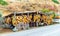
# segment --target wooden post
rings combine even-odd
[[[38,27],[38,19],[36,22],[36,26]],[[38,16],[38,11],[37,14]]]

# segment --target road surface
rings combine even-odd
[[[0,34],[0,36],[60,36],[60,24],[53,24],[55,25],[45,26],[36,28],[28,30],[16,32],[7,33],[3,34]]]

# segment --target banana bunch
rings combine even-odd
[[[16,18],[14,17],[13,16],[12,21],[13,25],[17,26],[16,25],[20,22],[23,22],[23,17],[21,16],[16,16]]]
[[[45,23],[48,17],[46,15],[42,15],[42,19],[43,19]]]
[[[50,23],[51,25],[54,15],[53,14],[49,16],[49,20],[47,21],[49,25]]]
[[[43,16],[44,22],[46,22],[48,25],[52,23],[52,18],[53,20],[54,15],[50,15],[48,16]]]
[[[15,25],[15,26],[20,22],[29,23],[31,21],[32,17],[32,15],[26,16],[28,15],[25,15],[21,16],[16,16],[16,19],[13,15],[12,20],[13,25]]]
[[[11,18],[9,17],[5,19],[5,23],[9,24],[11,22]]]
[[[23,21],[24,23],[28,23],[29,21],[28,17],[26,16],[28,15],[24,15],[23,17]]]
[[[29,18],[32,19],[32,15],[33,14],[29,15]]]
[[[39,23],[40,19],[40,15],[34,15],[34,22],[38,21]]]
[[[45,24],[46,22],[48,25],[52,23],[52,20],[54,16],[52,15],[48,16],[46,15],[42,15],[42,17],[41,17]]]
[[[15,26],[18,24],[14,16],[12,16],[12,24]]]
[[[23,19],[22,21],[23,17],[24,16],[16,16],[16,20],[20,22],[23,22]]]

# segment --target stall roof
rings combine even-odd
[[[3,13],[2,16],[3,17],[7,16],[13,13],[11,12],[9,13]]]
[[[32,13],[37,11],[26,11],[24,12],[3,12],[2,17],[5,17],[15,13],[17,14],[22,13],[20,14],[25,13]]]
[[[17,14],[20,13],[28,13],[37,12],[35,11],[26,11],[24,12],[16,12]]]

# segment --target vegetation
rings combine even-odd
[[[3,5],[8,5],[8,3],[6,1],[2,0],[0,0],[0,4]]]
[[[60,4],[57,0],[51,0],[55,3]]]

